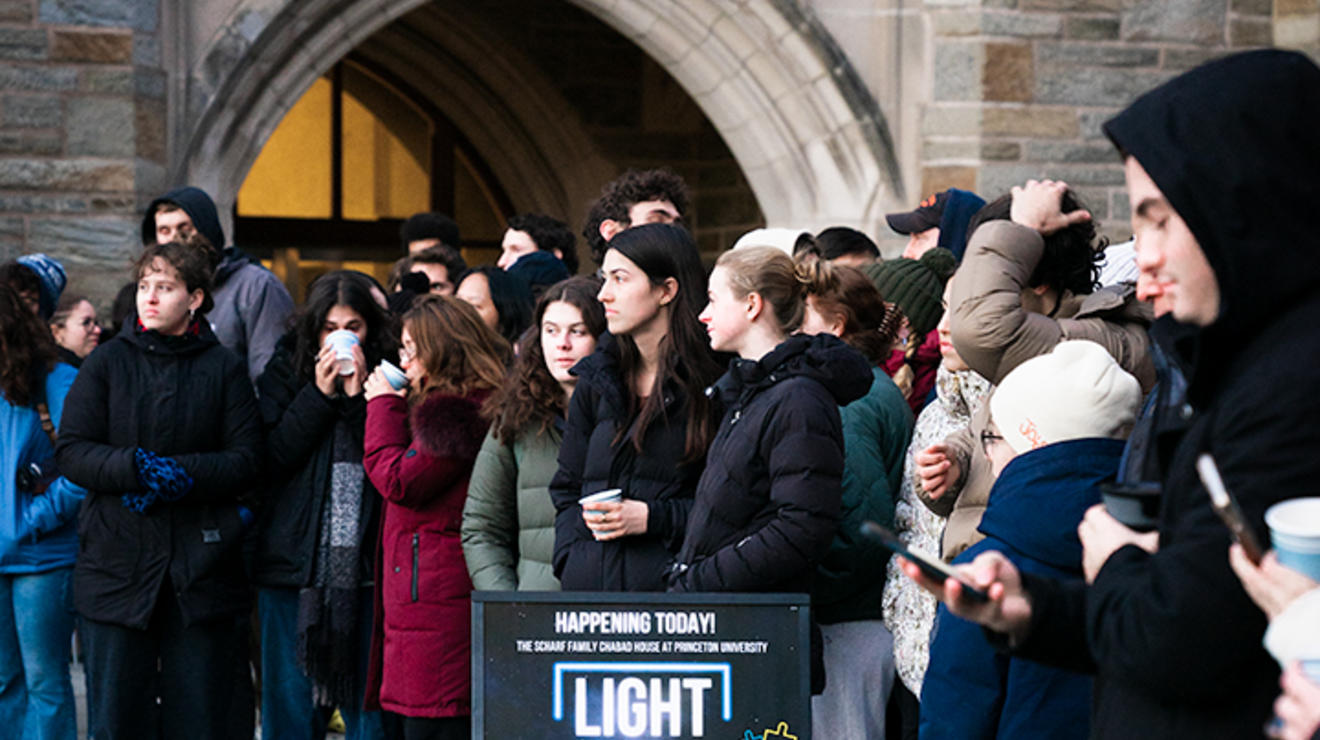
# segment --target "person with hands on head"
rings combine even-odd
[[[706,301],[706,280],[695,243],[683,228],[666,224],[646,224],[621,231],[609,242],[602,266],[605,281],[596,297],[603,306],[607,328],[594,353],[572,368],[579,381],[570,402],[558,470],[549,486],[556,510],[554,572],[566,591],[659,591],[665,588],[664,571],[681,543],[715,423],[715,404],[703,391],[720,375],[720,366],[710,350],[698,316]],[[579,503],[582,497],[612,488],[623,490],[620,501]]]
[[[379,712],[362,711],[365,672],[372,629],[371,589],[381,500],[361,468],[366,410],[363,388],[368,368],[397,353],[394,321],[372,296],[373,282],[360,272],[338,271],[322,275],[309,287],[307,299],[258,380],[259,402],[267,433],[268,492],[256,524],[253,578],[258,587],[262,673],[262,736],[285,738],[323,738],[333,708],[339,707],[351,739],[370,740],[384,737]],[[336,330],[354,334],[352,373],[342,376],[335,350],[326,340]]]
[[[253,517],[246,499],[263,465],[260,417],[244,362],[218,342],[203,314],[210,308],[211,264],[199,250],[174,242],[146,247],[136,265],[136,315],[127,319],[119,333],[86,359],[66,399],[55,450],[61,472],[88,491],[79,516],[79,550],[73,577],[73,598],[86,651],[89,734],[98,738],[218,738],[226,736],[236,690],[236,661],[246,662],[246,633],[234,629],[239,617],[250,613],[251,595],[242,555],[243,532]]]
[[[1195,68],[1147,93],[1103,127],[1122,154],[1139,267],[1173,318],[1190,329],[1172,348],[1188,379],[1183,429],[1155,429],[1162,487],[1157,550],[1147,550],[1138,535],[1107,516],[1089,517],[1078,534],[1099,565],[1090,584],[1067,583],[1020,572],[1005,558],[984,553],[964,569],[973,584],[990,589],[991,603],[977,607],[960,598],[958,584],[923,583],[942,594],[951,611],[991,627],[990,637],[1017,656],[1095,672],[1091,737],[1095,738],[1237,738],[1258,736],[1277,697],[1279,668],[1261,645],[1267,622],[1229,566],[1230,532],[1216,514],[1194,468],[1200,454],[1211,453],[1250,526],[1261,536],[1267,507],[1310,490],[1320,475],[1318,370],[1297,358],[1320,356],[1320,254],[1312,246],[1313,223],[1295,205],[1315,200],[1320,155],[1311,124],[1320,114],[1320,67],[1301,54],[1280,49],[1237,53]]]
[[[404,738],[467,738],[470,734],[471,585],[459,535],[471,471],[489,424],[480,414],[481,404],[503,381],[510,348],[468,303],[451,296],[430,295],[419,298],[404,316],[399,357],[408,382],[403,388],[393,388],[381,367],[374,369],[363,386],[367,404],[363,462],[369,481],[384,499],[375,572],[374,630],[367,677],[366,706],[402,714]]]

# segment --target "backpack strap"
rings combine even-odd
[[[45,401],[37,402],[36,408],[40,419],[42,428],[50,440],[53,448],[56,442],[56,430],[48,407]]]

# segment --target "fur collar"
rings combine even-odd
[[[464,397],[432,392],[410,411],[411,428],[418,447],[431,456],[464,459],[475,459],[487,432],[488,422],[480,414],[481,404],[488,395],[488,391],[477,391]]]

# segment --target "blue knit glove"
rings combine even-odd
[[[159,456],[147,450],[138,448],[135,453],[135,462],[138,481],[144,491],[125,494],[121,497],[125,506],[140,513],[144,513],[154,504],[161,501],[171,502],[179,500],[193,488],[194,481],[181,465],[171,458]]]

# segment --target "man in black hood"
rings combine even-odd
[[[194,187],[180,187],[152,201],[146,210],[141,226],[143,245],[162,244],[172,241],[200,244],[204,241],[215,266],[213,296],[215,305],[207,317],[221,344],[238,354],[244,361],[251,379],[255,382],[273,353],[276,344],[286,329],[286,320],[295,307],[289,292],[275,275],[235,247],[225,247],[225,238],[214,202],[206,192]]]
[[[1313,493],[1320,478],[1320,368],[1320,253],[1306,208],[1320,200],[1320,68],[1299,53],[1266,50],[1233,55],[1188,72],[1143,96],[1103,128],[1124,158],[1143,297],[1157,303],[1185,328],[1169,349],[1189,382],[1177,424],[1157,425],[1153,442],[1162,491],[1158,532],[1141,535],[1116,522],[1100,505],[1090,510],[1079,529],[1087,583],[1065,583],[1021,574],[1002,558],[982,554],[963,574],[992,597],[984,606],[967,600],[953,581],[938,585],[907,565],[907,572],[942,597],[954,612],[988,626],[987,636],[1015,654],[1095,674],[1091,735],[1096,738],[1258,738],[1278,689],[1279,670],[1261,645],[1266,619],[1248,598],[1228,565],[1229,531],[1217,518],[1195,470],[1197,456],[1208,451],[1259,539],[1267,541],[1263,512],[1279,500]]]

